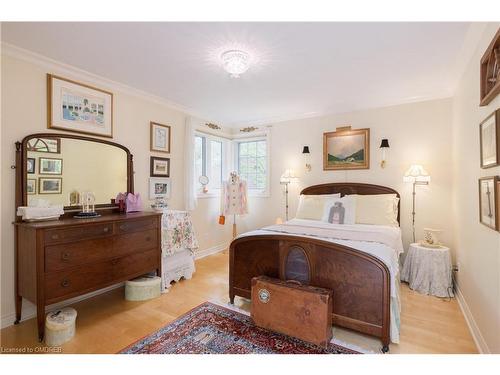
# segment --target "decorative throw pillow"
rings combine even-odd
[[[331,194],[327,195],[301,195],[299,199],[299,203],[296,215],[296,218],[301,219],[318,220],[322,220],[324,213],[325,205],[329,204],[340,197],[340,194]]]
[[[397,219],[399,199],[396,194],[380,194],[378,195],[352,195],[356,200],[356,223],[361,224],[386,225],[395,226],[399,226]]]
[[[356,210],[356,201],[354,197],[350,196],[344,196],[346,197],[336,199],[332,201],[325,205],[322,221],[327,222],[334,224],[355,224]]]

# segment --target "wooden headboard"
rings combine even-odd
[[[391,188],[383,186],[363,183],[328,183],[326,184],[314,185],[306,188],[301,191],[301,194],[306,195],[314,195],[333,194],[340,193],[342,196],[354,194],[365,195],[388,194],[396,194],[399,199],[400,197],[399,193],[395,190]],[[398,203],[398,214],[397,219],[400,223],[400,200]]]

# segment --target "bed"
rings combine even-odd
[[[333,324],[380,338],[383,352],[388,352],[390,342],[399,342],[399,255],[403,251],[400,226],[364,225],[360,224],[348,225],[341,225],[294,219],[280,225],[276,225],[245,233],[233,240],[230,246],[229,294],[230,302],[234,303],[235,295],[250,299],[251,289],[251,279],[256,276],[264,275],[284,280],[295,279],[305,284],[328,288],[334,291],[333,310]],[[395,194],[399,199],[399,193],[388,187],[376,185],[356,183],[332,183],[308,187],[300,193],[306,195],[318,195],[339,193],[343,196],[353,194],[364,195]],[[396,221],[399,223],[399,201]]]

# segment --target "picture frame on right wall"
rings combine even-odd
[[[483,169],[494,167],[500,165],[500,109],[492,113],[484,120],[480,124],[480,164]]]
[[[479,179],[479,213],[480,223],[494,230],[499,230],[499,213],[500,209],[499,204],[499,196],[500,178],[497,176],[492,176],[490,177],[484,177]]]

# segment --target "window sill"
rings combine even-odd
[[[220,198],[220,193],[198,193],[197,196],[198,199],[213,198]]]

